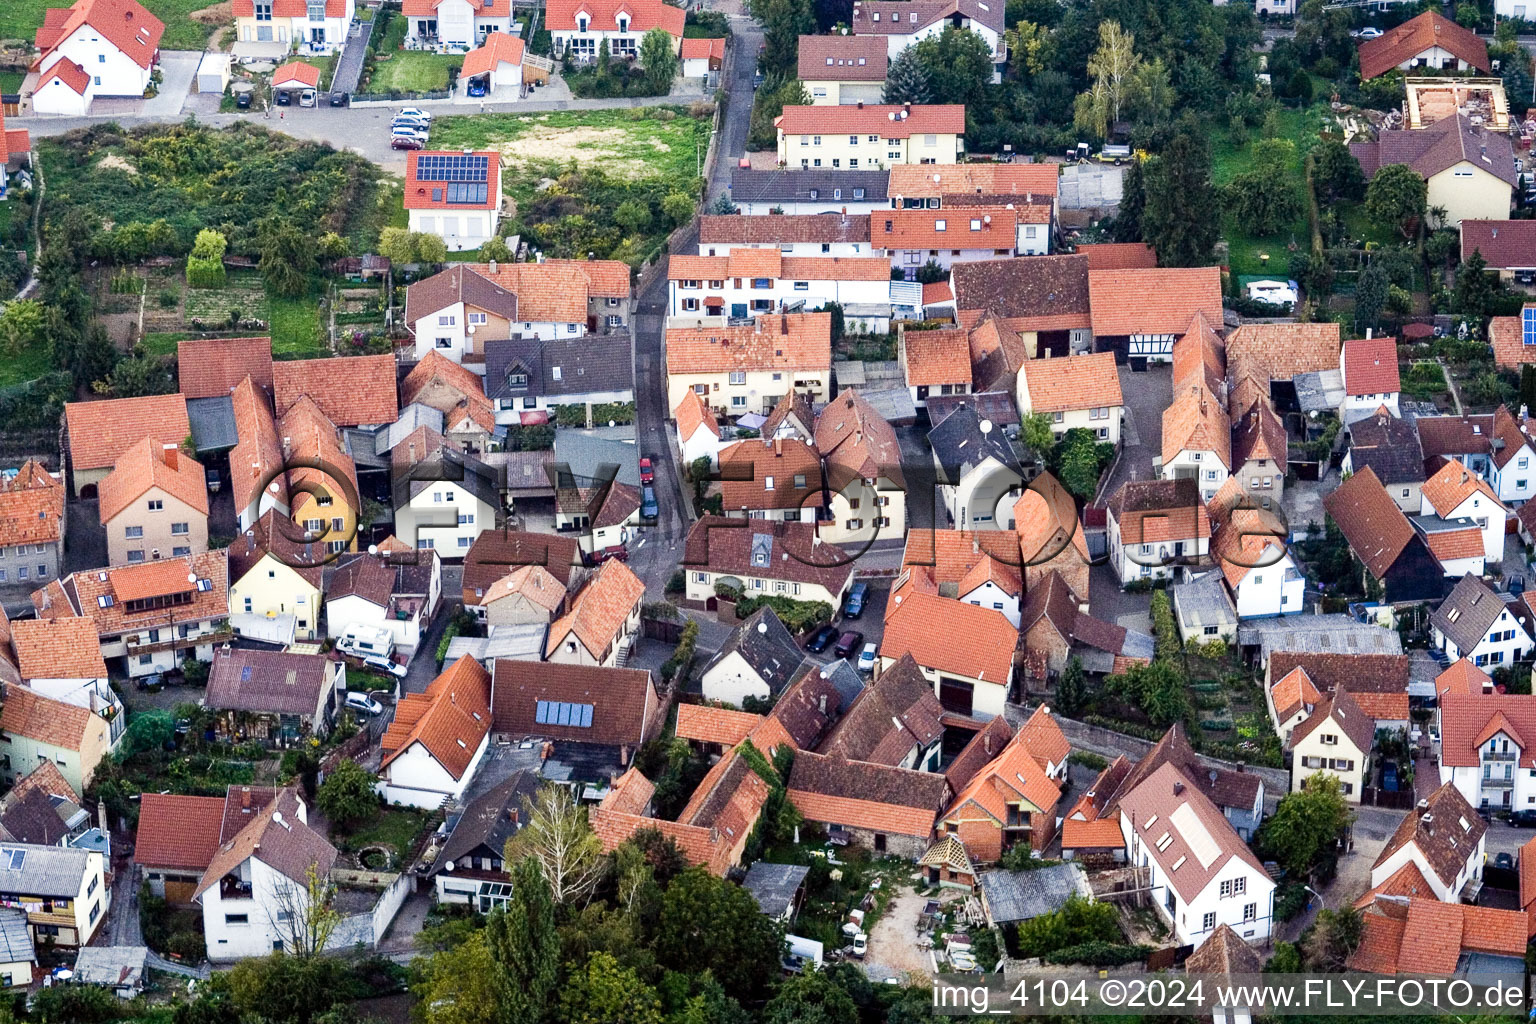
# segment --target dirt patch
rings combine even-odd
[[[118,154],[109,154],[98,161],[98,168],[116,169],[135,176],[139,173],[136,167],[124,157]]]
[[[224,1],[196,11],[191,12],[188,16],[199,23],[211,25],[233,21],[232,4],[229,0]]]
[[[497,144],[506,165],[519,165],[579,162],[602,164],[604,171],[616,177],[635,178],[646,176],[652,172],[652,160],[669,152],[671,147],[660,139],[638,139],[624,128],[562,128],[551,126],[539,126],[510,141]]]
[[[870,934],[866,959],[866,969],[873,978],[881,966],[889,969],[889,975],[900,978],[907,983],[930,983],[933,975],[932,963],[928,950],[918,945],[919,935],[918,920],[927,899],[904,886],[892,899],[885,912],[876,922]]]

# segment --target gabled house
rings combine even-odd
[[[773,521],[818,523],[825,517],[824,504],[826,495],[819,453],[804,441],[792,439],[746,439],[722,448],[719,453],[719,473],[723,512],[728,518]]]
[[[1118,799],[1119,823],[1128,862],[1144,868],[1155,908],[1181,944],[1198,945],[1221,924],[1228,924],[1247,940],[1262,940],[1271,933],[1273,881],[1260,862],[1213,802],[1189,781],[1176,764],[1164,763]]]
[[[1460,580],[1430,617],[1432,645],[1453,660],[1466,657],[1479,667],[1512,664],[1523,659],[1533,645],[1533,641],[1512,605],[1505,602],[1480,579],[1469,574]]]
[[[1513,911],[1404,896],[1384,896],[1373,899],[1360,915],[1361,931],[1359,943],[1345,964],[1350,971],[1388,975],[1399,974],[1452,976],[1491,971],[1519,971],[1524,956],[1523,915]],[[1432,935],[1435,941],[1423,941]]]
[[[927,437],[937,472],[937,489],[951,526],[964,530],[992,528],[986,524],[1002,524],[1009,519],[1025,483],[1024,470],[1009,439],[988,420],[984,423],[976,411],[968,406],[959,406],[928,432]],[[1008,520],[1007,528],[1012,529],[1014,524]]]
[[[7,198],[10,184],[10,174],[31,161],[31,142],[29,132],[25,129],[5,128],[3,114],[0,114],[0,202]]]
[[[725,317],[735,320],[803,309],[821,309],[833,302],[845,308],[846,323],[884,332],[891,317],[891,279],[889,262],[882,256],[785,256],[777,249],[735,248],[720,256],[672,256],[668,264],[668,316],[706,319],[705,328],[719,324],[712,318]]]
[[[426,353],[399,385],[402,404],[420,403],[442,413],[444,418],[443,436],[471,451],[485,451],[497,426],[491,402],[486,396],[480,375],[434,350]]]
[[[958,104],[857,104],[838,107],[787,105],[776,119],[778,165],[811,168],[881,169],[900,164],[956,164],[964,154],[965,107]]]
[[[242,828],[219,846],[195,888],[194,899],[201,904],[208,959],[215,961],[270,955],[274,951],[301,946],[305,933],[304,923],[310,908],[309,877],[327,878],[338,854],[335,848],[307,823],[306,806],[294,790],[283,789],[260,811],[250,815]]]
[[[1089,597],[1091,556],[1082,519],[1078,515],[1075,500],[1051,473],[1045,471],[1035,478],[1014,504],[1013,517],[1026,591],[1032,589],[1052,573],[1058,573],[1068,585],[1080,605],[1087,604]]]
[[[1088,351],[1092,341],[1088,259],[1083,255],[1057,255],[1027,260],[1009,259],[956,264],[949,275],[958,324],[969,327],[989,313],[1003,319],[1008,327],[1019,334],[1034,355],[1064,356]]]
[[[1113,355],[1109,353],[1092,354],[1026,361],[1018,375],[1016,398],[1021,415],[1045,414],[1050,417],[1053,434],[1059,440],[1070,428],[1090,429],[1098,440],[1119,445],[1124,402]]]
[[[495,467],[461,450],[429,428],[421,427],[391,452],[392,500],[395,511],[395,535],[407,545],[434,550],[444,559],[462,559],[481,532],[495,532],[502,504],[502,478]]]
[[[866,215],[825,216],[805,214],[795,215],[746,216],[732,215],[701,215],[699,226],[698,256],[725,256],[734,248],[777,249],[782,256],[867,256],[871,254],[870,237],[870,218]],[[851,37],[801,37],[805,39],[824,39],[829,42],[846,40]]]
[[[798,41],[798,77],[814,105],[832,105],[880,102],[887,73],[889,56],[886,41],[874,36],[848,35],[801,35]]]
[[[421,555],[421,549],[406,549],[393,553],[383,552],[346,554],[336,559],[326,576],[326,635],[334,640],[360,630],[386,631],[395,646],[409,658],[422,641],[441,602],[441,563],[430,550]]]
[[[1091,324],[1097,350],[1122,350],[1131,358],[1153,362],[1171,362],[1174,342],[1184,334],[1223,322],[1219,267],[1094,270],[1088,271],[1091,306]]]
[[[1455,661],[1435,678],[1434,684],[1436,698],[1444,698],[1447,694],[1470,695],[1492,695],[1495,691],[1495,685],[1491,677],[1482,669],[1477,667],[1465,657]]]
[[[1492,415],[1418,416],[1413,423],[1418,429],[1427,474],[1432,474],[1442,468],[1446,461],[1457,461],[1481,476],[1489,476],[1494,432]]]
[[[692,747],[702,750],[713,759],[736,747],[766,720],[764,715],[709,705],[678,703],[675,736],[689,742]]]
[[[1052,208],[1049,204],[1016,206],[999,204],[938,209],[902,208],[889,210],[869,218],[872,250],[889,258],[893,271],[901,271],[907,280],[916,280],[919,270],[931,263],[946,270],[956,263],[1026,255],[1045,255],[1049,249]]]
[[[787,686],[801,665],[803,654],[793,638],[770,606],[764,605],[740,624],[705,666],[701,676],[702,691],[705,700],[740,707],[747,698],[765,702],[770,701]]]
[[[1463,219],[1507,219],[1519,173],[1514,170],[1514,154],[1508,136],[1474,124],[1460,112],[1417,130],[1386,130],[1379,133],[1376,140],[1350,143],[1350,151],[1358,160],[1367,180],[1371,179],[1379,168],[1392,164],[1405,164],[1426,180],[1428,206],[1446,210],[1442,226],[1456,228]]]
[[[478,534],[464,558],[461,598],[466,610],[484,622],[486,616],[485,597],[492,585],[518,569],[530,566],[543,567],[562,587],[569,586],[574,570],[583,563],[579,547],[574,538],[521,531],[488,529]]]
[[[681,566],[685,574],[685,599],[714,607],[717,584],[751,596],[781,595],[800,601],[820,601],[839,608],[852,578],[852,562],[846,552],[834,545],[818,542],[812,524],[729,520],[718,516],[703,516],[689,530]]]
[[[28,460],[13,473],[0,473],[0,560],[9,563],[0,567],[0,584],[33,580],[45,581],[58,575],[66,532],[65,491],[62,481],[36,460]]]
[[[597,60],[599,49],[606,46],[611,57],[632,60],[637,56],[640,42],[646,33],[659,28],[672,37],[674,52],[679,48],[683,35],[684,19],[677,16],[678,9],[658,0],[557,0],[546,16],[546,26],[552,34],[555,58],[559,59],[568,52],[578,64]]]
[[[207,551],[209,502],[204,467],[186,455],[178,446],[163,445],[147,437],[125,452],[99,487],[99,515],[106,532],[109,562],[117,565],[156,560],[166,556],[186,556]]]
[[[888,208],[888,172],[884,170],[801,169],[804,173],[791,173],[782,168],[764,170],[738,167],[732,170],[730,183],[734,202],[749,216],[766,213],[773,209],[782,209],[785,215],[833,214],[865,215]]]
[[[490,33],[510,33],[513,29],[510,0],[406,0],[401,10],[408,23],[407,38],[417,47],[447,52],[469,50],[483,43]]]
[[[1386,602],[1401,603],[1438,599],[1446,591],[1440,565],[1423,536],[1415,530],[1392,497],[1387,492],[1368,465],[1356,473],[1324,498],[1324,506],[1370,577],[1380,583]]]
[[[304,532],[305,537],[333,555],[356,548],[362,504],[356,465],[344,448],[338,427],[309,396],[301,396],[282,414],[276,424],[284,460],[288,515]]]
[[[395,359],[390,355],[377,355],[276,361],[273,366],[273,401],[276,418],[281,419],[306,396],[335,428],[382,425],[394,422],[398,415]]]
[[[1402,654],[1372,653],[1343,653],[1276,650],[1269,659],[1267,679],[1280,691],[1271,693],[1272,719],[1278,723],[1293,723],[1311,712],[1308,708],[1341,691],[1347,690],[1355,702],[1374,723],[1373,729],[1406,729],[1409,721],[1410,660]],[[1294,675],[1299,668],[1304,679]],[[1353,649],[1354,644],[1340,644]]]
[[[490,585],[480,599],[483,606],[485,623],[493,630],[499,626],[529,624],[549,624],[564,606],[567,595],[566,586],[547,570],[537,565],[524,565],[516,568]]]
[[[929,396],[968,395],[972,389],[972,370],[967,333],[962,329],[942,329],[938,330],[907,330],[902,333],[897,357],[904,371],[905,381],[916,408],[926,408]]]
[[[506,845],[529,819],[531,807],[538,794],[540,779],[535,772],[519,770],[502,782],[470,800],[461,812],[432,864],[430,875],[434,881],[436,899],[441,904],[465,904],[484,914],[506,903],[511,893],[511,878],[503,859]]]
[[[1533,461],[1536,457],[1536,424],[1528,418],[1518,419],[1502,404],[1493,415],[1493,439],[1488,480],[1502,502],[1511,507],[1521,506],[1536,493],[1532,471]]]
[[[1396,417],[1384,406],[1380,406],[1372,416],[1357,419],[1348,425],[1349,446],[1341,466],[1343,473],[1354,474],[1369,468],[1402,511],[1410,515],[1418,515],[1422,509],[1421,489],[1425,480],[1423,451],[1420,441],[1420,432],[1413,421]]]
[[[186,657],[211,662],[215,646],[233,637],[227,618],[227,564],[223,550],[191,556],[71,574],[35,591],[31,598],[39,619],[49,621],[79,617],[91,619],[95,625],[103,658],[125,658],[127,673],[132,678],[177,668]]]
[[[709,458],[711,470],[718,466],[718,453],[724,445],[719,424],[710,408],[693,389],[687,389],[673,410],[678,445],[684,463],[689,465],[701,458]]]
[[[1045,683],[1066,668],[1072,658],[1079,658],[1085,671],[1100,674],[1121,673],[1132,665],[1149,663],[1153,653],[1152,637],[1093,617],[1082,611],[1068,585],[1058,573],[1052,572],[1030,587],[1021,615],[1020,628],[1026,654],[1026,670],[1028,681]]]
[[[483,94],[506,100],[520,99],[524,94],[524,58],[526,46],[521,36],[496,31],[487,34],[483,43],[465,55],[464,63],[460,71],[460,77],[465,86],[464,97],[469,99],[468,86],[473,83],[483,84],[487,90]]]
[[[1232,420],[1230,477],[1237,480],[1243,492],[1278,502],[1282,499],[1288,464],[1288,437],[1284,426],[1269,401],[1255,401],[1246,412],[1238,412]]]
[[[177,348],[178,379],[180,392],[190,401],[231,396],[238,385],[248,376],[263,393],[270,397],[273,380],[271,338],[263,337],[188,339],[179,342]]]
[[[89,785],[102,758],[108,756],[113,749],[112,721],[99,712],[77,704],[50,697],[24,686],[6,685],[4,705],[0,709],[0,735],[4,738],[6,749],[0,760],[0,779],[13,784],[44,762],[51,762],[78,793]],[[117,720],[126,720],[119,707]]]
[[[460,152],[421,150],[407,153],[406,180],[403,201],[411,231],[434,235],[442,239],[447,249],[454,252],[477,249],[487,241],[498,236],[502,207],[500,154],[493,150]],[[441,0],[441,7],[471,8],[471,0]]]
[[[759,316],[749,325],[670,328],[666,337],[667,377],[667,400],[669,408],[676,408],[684,391],[693,390],[708,408],[734,417],[750,412],[766,414],[791,390],[809,392],[813,401],[824,402],[830,394],[831,352],[831,328],[830,313],[795,313],[773,316]]]
[[[322,605],[324,562],[329,556],[314,543],[303,540],[303,531],[279,511],[270,510],[232,542],[227,550],[229,579],[228,610],[233,631],[247,638],[287,644],[297,640],[317,639]]]
[[[1232,468],[1231,446],[1232,430],[1230,421],[1220,401],[1201,385],[1197,384],[1177,393],[1162,417],[1162,461],[1160,472],[1163,479],[1195,479],[1202,500],[1210,500],[1226,480]]]
[[[1374,722],[1360,707],[1347,690],[1338,690],[1329,698],[1325,698],[1291,731],[1288,744],[1292,753],[1291,792],[1301,792],[1308,777],[1325,772],[1338,778],[1344,799],[1348,802],[1357,803],[1371,776],[1371,756],[1374,746]]]
[[[1338,369],[1342,329],[1335,323],[1280,324],[1254,323],[1239,326],[1226,339],[1226,357],[1229,397],[1237,408],[1246,408],[1252,400],[1238,400],[1239,385],[1251,378],[1263,392],[1263,396],[1277,401],[1282,392],[1272,388],[1276,382],[1291,383],[1296,377]],[[1288,406],[1277,404],[1277,411],[1286,411]]]
[[[1020,553],[1015,537],[1003,531],[913,530],[906,537],[902,569],[892,588],[892,598],[910,593],[927,593],[998,611],[1017,629],[1026,586],[1020,570]]]
[[[1238,619],[1294,614],[1303,612],[1305,579],[1287,545],[1287,530],[1273,514],[1254,509],[1234,509],[1227,521],[1217,526],[1211,552],[1231,590]]]
[[[1395,338],[1389,337],[1362,338],[1344,341],[1340,355],[1340,368],[1345,395],[1339,418],[1346,424],[1371,416],[1383,406],[1394,416],[1398,415],[1398,403],[1401,387]]]
[[[1057,835],[1057,806],[1061,798],[1061,785],[1046,774],[1031,751],[1029,730],[1021,730],[994,759],[982,767],[969,781],[940,816],[939,831],[961,839],[973,860],[983,862],[997,860],[1015,846],[1024,845],[1041,857]]]
[[[888,671],[908,654],[931,683],[942,706],[953,714],[985,720],[1002,713],[1012,689],[1015,653],[1020,634],[1001,612],[924,593],[912,593],[892,602],[887,610],[884,635],[880,644],[878,674]]]
[[[279,56],[291,49],[314,54],[332,54],[345,45],[348,29],[355,15],[355,0],[233,0],[232,7],[238,41],[248,43],[282,43],[279,53],[264,56]]]
[[[587,555],[624,549],[640,522],[642,495],[641,488],[615,480],[590,487],[564,486],[556,488],[555,524],[557,532],[575,531],[580,549]]]
[[[1110,562],[1124,585],[1138,579],[1169,577],[1173,567],[1179,564],[1199,564],[1209,557],[1211,537],[1210,519],[1199,494],[1199,483],[1191,477],[1154,481],[1127,481],[1117,490],[1107,505],[1107,525]]]
[[[254,740],[281,747],[290,746],[310,736],[323,737],[331,730],[345,687],[345,663],[319,655],[267,650],[233,650],[225,645],[214,656],[204,700],[207,707],[218,714],[217,730],[233,743]]]
[[[492,729],[495,739],[548,741],[545,774],[558,767],[579,772],[575,777],[602,782],[628,768],[636,751],[665,727],[668,708],[660,700],[649,670],[502,659],[496,659],[492,672]]]
[[[953,796],[945,775],[849,760],[837,754],[826,755],[803,751],[796,755],[787,784],[787,797],[805,819],[826,826],[834,842],[854,843],[879,855],[887,854],[915,861],[926,851],[933,836],[936,820]]]
[[[1531,737],[1536,735],[1536,697],[1508,694],[1495,695],[1448,693],[1440,699],[1440,782],[1453,784],[1473,807],[1521,810],[1536,806],[1536,781],[1527,769],[1536,769],[1536,747]]]
[[[104,853],[97,851],[17,843],[0,845],[0,882],[14,907],[23,911],[33,943],[75,948],[87,946],[99,931],[110,903]]]
[[[640,610],[646,587],[621,560],[611,559],[604,562],[598,572],[571,600],[568,613],[551,624],[545,647],[545,659],[556,663],[608,667],[624,665],[640,625]]]
[[[1266,689],[1266,707],[1272,724],[1283,745],[1287,744],[1294,729],[1309,717],[1324,699],[1305,667],[1299,665],[1292,668]]]
[[[1446,903],[1473,902],[1481,887],[1487,826],[1454,784],[1447,783],[1442,785],[1405,817],[1385,845],[1372,866],[1370,880],[1373,887],[1379,886],[1406,864],[1412,862],[1429,885],[1436,899]]]
[[[1001,72],[1008,55],[1004,39],[1004,19],[994,6],[981,0],[924,0],[918,3],[893,2],[889,0],[858,0],[852,14],[851,27],[854,36],[870,36],[886,40],[889,58],[894,58],[923,39],[936,36],[949,27],[971,31],[978,35],[993,52],[994,84],[1001,81]]]
[[[172,394],[65,404],[65,422],[68,445],[67,456],[74,496],[83,499],[96,498],[98,486],[112,470],[119,458],[133,446],[148,437],[162,445],[180,445],[191,432],[184,395]]]
[[[602,333],[546,338],[524,333],[512,338],[482,340],[488,397],[494,405],[495,422],[499,425],[535,424],[547,421],[556,409],[569,406],[587,406],[589,418],[596,416],[592,406],[629,403],[635,399],[630,335],[619,330],[621,325],[600,326]],[[530,316],[534,297],[525,290]]]
[[[1525,281],[1536,275],[1536,226],[1525,220],[1482,220],[1468,219],[1461,224],[1461,259],[1465,264],[1474,253],[1479,253],[1485,262],[1489,272],[1497,274],[1499,280],[1506,285]],[[1496,361],[1501,367],[1515,368],[1520,361],[1509,362],[1503,359],[1493,332],[1490,328],[1489,340],[1494,344]],[[1496,319],[1518,326],[1519,316]],[[1510,339],[1517,345],[1524,344],[1517,334]]]
[[[1505,522],[1509,512],[1488,483],[1474,474],[1465,466],[1453,460],[1439,469],[1422,485],[1423,514],[1431,514],[1448,521],[1466,518],[1474,521],[1482,533],[1485,557],[1492,560],[1502,560],[1504,548]]]
[[[422,694],[407,694],[396,703],[394,718],[382,735],[379,792],[386,802],[431,809],[462,797],[488,744],[491,724],[490,701],[491,676],[477,661],[466,655],[444,669]]]
[[[109,751],[116,746],[126,729],[126,714],[122,703],[110,685],[94,622],[88,619],[74,618],[55,621],[35,619],[17,620],[10,623],[10,648],[21,683],[42,696],[84,708],[109,723],[108,737]]]
[[[849,760],[928,772],[938,771],[942,750],[944,709],[935,695],[933,686],[910,654],[902,657],[859,693],[818,749],[819,753],[844,757]]]
[[[1487,73],[1490,67],[1486,43],[1474,32],[1434,11],[1427,11],[1374,38],[1362,41],[1358,47],[1361,79],[1366,81],[1396,70],[1409,72],[1419,69],[1463,71],[1476,70]]]
[[[827,517],[819,525],[820,536],[833,543],[905,537],[907,523],[906,488],[900,446],[894,429],[857,390],[845,389],[814,418],[814,445],[822,459],[822,476],[827,495]]]
[[[159,45],[166,26],[136,0],[78,0],[68,8],[48,8],[34,40],[40,54],[31,68],[41,74],[33,94],[33,110],[38,113],[84,115],[94,97],[143,97],[159,59]]]
[[[85,802],[54,763],[40,762],[32,771],[21,777],[0,802],[0,840],[50,846],[89,848],[93,839],[103,835],[102,830],[92,827],[93,813],[81,805]]]

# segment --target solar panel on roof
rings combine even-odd
[[[483,183],[451,183],[446,186],[446,202],[456,204],[482,204],[486,202],[488,185]]]
[[[484,156],[453,154],[432,154],[418,157],[416,168],[416,178],[421,181],[460,182],[486,182],[488,178],[489,157]]]
[[[1527,345],[1536,345],[1536,308],[1524,308],[1521,313],[1522,333],[1523,343]]]

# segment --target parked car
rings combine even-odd
[[[1536,828],[1536,810],[1519,810],[1511,813],[1509,820],[1509,824],[1514,827],[1529,827]]]
[[[805,645],[806,650],[813,653],[819,653],[826,650],[829,645],[838,637],[838,630],[833,626],[828,624],[820,627],[810,636]]]
[[[642,457],[639,462],[639,476],[642,484],[652,484],[654,479],[654,467],[651,457]]]
[[[589,558],[590,564],[597,565],[612,559],[627,562],[628,554],[627,548],[623,545],[612,545],[592,552]]]
[[[403,125],[396,125],[391,127],[391,134],[396,137],[406,136],[419,139],[425,142],[429,136],[429,132],[425,127],[401,124]]]
[[[312,89],[305,89],[300,93],[299,104],[302,107],[313,107],[316,103],[316,92]]]
[[[843,613],[843,618],[855,620],[861,617],[866,604],[868,589],[867,583],[857,582],[851,588],[844,602]]]
[[[242,110],[249,109],[252,104],[252,93],[247,91],[236,94],[235,99],[235,104],[237,109]]]
[[[422,139],[405,136],[396,136],[392,138],[391,147],[397,150],[420,150],[424,148],[425,143]]]
[[[343,107],[348,106],[348,95],[345,91],[337,90],[330,94],[329,102],[332,107]]]
[[[427,132],[430,128],[430,122],[424,120],[419,118],[404,116],[400,116],[392,120],[391,124],[392,128],[397,127],[409,127],[417,129],[423,132]]]
[[[862,673],[872,673],[876,664],[878,647],[875,643],[871,642],[865,644],[859,656],[857,663],[857,670]]]
[[[659,507],[653,486],[645,485],[642,489],[642,497],[640,513],[642,519],[655,520],[659,514]]]
[[[164,677],[159,673],[153,673],[139,677],[136,682],[138,690],[154,690],[157,692],[164,684]]]
[[[1500,852],[1495,856],[1493,864],[1496,868],[1509,870],[1514,868],[1515,863],[1512,855],[1507,852]]]
[[[430,123],[434,117],[431,112],[420,108],[408,107],[398,111],[395,118],[412,117]]]
[[[867,951],[868,935],[863,932],[859,932],[853,936],[851,951],[851,955],[856,958],[862,960],[866,955]]]
[[[408,673],[408,666],[402,665],[390,658],[375,656],[365,656],[361,659],[366,668],[387,673],[398,678],[404,678]]]
[[[863,644],[863,633],[856,631],[847,631],[842,633],[833,649],[834,653],[837,657],[844,658],[850,657]]]
[[[466,92],[467,96],[476,98],[487,96],[487,86],[485,77],[478,77],[470,80],[466,87]]]
[[[1368,26],[1351,32],[1352,36],[1358,39],[1366,40],[1375,39],[1381,37],[1383,33],[1381,29],[1372,26]]]
[[[278,90],[274,92],[274,101],[277,106],[287,106],[292,104],[291,96],[289,92],[285,90]]]
[[[361,691],[349,691],[345,699],[346,708],[376,716],[383,712],[383,705],[366,693]]]

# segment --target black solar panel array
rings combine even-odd
[[[417,161],[417,180],[461,183],[486,182],[488,178],[488,157],[479,155],[452,155],[432,154],[420,156]]]

